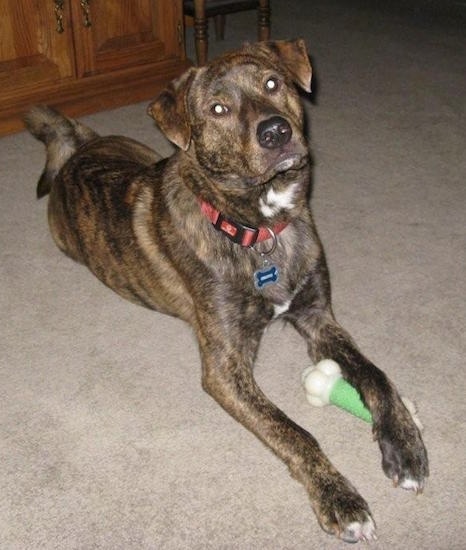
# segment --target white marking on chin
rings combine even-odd
[[[295,162],[295,158],[290,158],[284,160],[275,167],[275,170],[278,172],[286,171],[292,168]]]
[[[283,209],[290,210],[295,206],[293,200],[295,191],[298,184],[291,185],[284,190],[277,193],[272,186],[268,191],[265,198],[261,198],[259,202],[261,213],[268,218],[273,216]]]

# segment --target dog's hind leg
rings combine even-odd
[[[332,465],[311,435],[291,420],[265,396],[254,379],[252,369],[260,339],[265,323],[260,322],[257,315],[230,316],[225,324],[224,308],[211,308],[198,318],[202,321],[197,330],[203,365],[203,387],[227,412],[255,435],[286,463],[293,477],[301,482],[307,490],[314,510],[321,526],[326,531],[350,542],[375,539],[375,527],[367,504],[354,488]],[[249,327],[245,335],[245,326]]]

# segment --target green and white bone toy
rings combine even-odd
[[[302,376],[302,380],[306,393],[307,400],[313,405],[321,407],[328,404],[332,404],[344,410],[345,410],[367,422],[372,424],[372,416],[370,412],[364,405],[357,390],[342,378],[341,370],[338,364],[334,361],[330,359],[323,359],[314,366],[309,367],[305,369]],[[404,404],[411,414],[416,425],[422,430],[422,425],[417,416],[414,404],[406,398],[402,398]]]
[[[370,412],[364,405],[356,389],[343,379],[339,365],[334,361],[330,359],[324,359],[315,365],[307,368],[303,373],[303,383],[308,401],[315,406],[323,406],[328,404],[332,404],[364,420],[369,423],[372,423],[372,416]]]

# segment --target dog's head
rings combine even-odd
[[[303,132],[303,111],[296,85],[309,93],[312,71],[305,45],[302,40],[269,42],[246,45],[241,49],[218,58],[203,67],[191,68],[159,95],[149,107],[149,112],[161,129],[170,140],[194,159],[217,181],[233,187],[242,187],[260,184],[268,181],[278,173],[302,166],[307,161],[308,151]]]

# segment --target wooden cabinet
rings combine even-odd
[[[52,2],[40,1],[33,2],[8,0],[0,0],[0,97],[2,101],[0,105],[2,111],[5,107],[3,101],[8,101],[9,95],[13,100],[15,95],[20,96],[30,94],[32,98],[38,89],[56,82],[72,78],[74,74],[73,38],[71,32],[64,32],[60,34],[55,30],[54,6]],[[69,28],[69,16],[64,24]]]
[[[79,115],[151,98],[168,82],[187,68],[184,49],[182,0],[0,0],[0,135],[22,129],[21,116],[33,104],[44,103],[55,106],[73,117]]]

